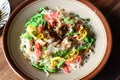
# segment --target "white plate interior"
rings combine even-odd
[[[80,79],[84,77],[93,71],[100,63],[104,56],[106,48],[107,42],[106,33],[103,24],[99,18],[94,11],[93,11],[88,7],[82,3],[74,0],[38,0],[28,5],[21,10],[13,20],[10,26],[9,32],[8,33],[8,37],[7,44],[9,49],[8,49],[13,61],[21,71],[33,79],[38,80],[38,79],[43,80],[59,80],[58,78],[60,78],[60,80],[67,80],[69,76],[69,80],[74,80]],[[87,63],[82,67],[78,70],[75,70],[68,74],[63,74],[59,73],[53,74],[48,77],[45,77],[45,73],[37,70],[29,65],[29,64],[23,57],[22,53],[21,53],[19,48],[20,42],[19,35],[20,37],[21,33],[25,31],[24,28],[24,24],[31,16],[37,12],[40,7],[44,7],[42,6],[47,6],[52,9],[55,9],[56,5],[58,7],[64,8],[64,9],[69,12],[73,12],[80,15],[81,17],[86,18],[90,18],[91,20],[91,24],[95,33],[96,37],[96,42],[94,52],[95,50],[95,54],[91,56]],[[53,4],[54,3],[56,4]]]

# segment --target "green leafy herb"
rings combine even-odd
[[[32,36],[28,35],[25,37],[29,40],[32,39]]]
[[[80,51],[88,48],[88,46],[84,45],[80,46],[76,49]]]
[[[52,54],[53,57],[57,57],[57,56],[61,57],[65,57],[68,53],[69,55],[69,51],[65,50],[61,51],[60,50]]]
[[[95,41],[95,40],[96,39],[92,38],[85,37],[84,40],[86,43],[83,45],[78,47],[77,50],[81,51],[82,50],[89,48],[91,48],[93,44]]]
[[[89,43],[89,41],[88,37],[85,37],[84,40],[86,43]]]
[[[81,34],[78,32],[67,32],[66,34],[67,36],[71,36]]]
[[[68,36],[72,36],[73,34],[73,32],[67,32],[66,35]]]
[[[90,18],[87,18],[86,21],[87,23],[90,22]]]
[[[64,18],[64,21],[68,24],[73,24],[74,23],[73,19]]]

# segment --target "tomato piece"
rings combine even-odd
[[[69,73],[70,71],[68,66],[66,65],[64,65],[63,68],[64,73]]]
[[[43,29],[44,26],[42,25],[38,26],[37,29],[38,33],[41,33]]]
[[[41,45],[37,42],[35,42],[35,48],[34,52],[35,50],[35,54],[37,58],[37,61],[42,54],[42,49]]]

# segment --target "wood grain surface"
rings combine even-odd
[[[116,62],[119,61],[120,61],[120,55],[119,51],[120,47],[120,42],[119,44],[120,40],[119,41],[120,37],[120,0],[88,0],[90,1],[101,10],[107,19],[110,25],[111,31],[112,31],[113,39],[113,46],[112,50],[111,55],[106,65],[100,73],[95,76],[92,80],[120,80],[120,62]],[[2,43],[2,29],[0,29],[0,80],[21,80],[12,70],[7,63],[3,54]],[[9,0],[11,8],[11,12],[21,3],[26,0]]]
[[[9,66],[6,60],[5,59],[4,54],[3,56],[2,43],[2,36],[0,36],[0,80],[21,80],[12,70]]]

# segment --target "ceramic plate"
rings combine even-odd
[[[10,5],[8,1],[9,0],[0,0],[0,28],[2,28],[8,19],[8,18],[10,14]]]
[[[3,36],[3,45],[5,56],[8,62],[11,67],[22,79],[26,79],[43,80],[76,80],[83,79],[87,80],[91,78],[97,74],[102,68],[105,64],[110,54],[111,47],[112,41],[111,33],[109,27],[109,26],[106,20],[102,14],[97,8],[87,1],[85,0],[76,1],[74,0],[33,0],[29,0],[27,1],[26,1],[17,8],[15,10],[10,17],[4,29]],[[42,6],[47,6],[51,9],[55,9],[56,5],[58,7],[64,8],[67,12],[73,12],[79,15],[84,18],[90,18],[91,20],[91,24],[93,27],[93,31],[95,32],[96,38],[95,48],[94,50],[95,54],[91,56],[86,64],[78,70],[75,70],[70,73],[66,74],[60,73],[52,74],[48,77],[45,76],[45,73],[38,70],[37,70],[29,65],[28,61],[25,60],[19,48],[20,42],[19,35],[20,37],[21,33],[25,31],[24,26],[25,22],[34,14],[35,14],[40,7],[44,7]],[[109,37],[109,41],[108,39]]]

